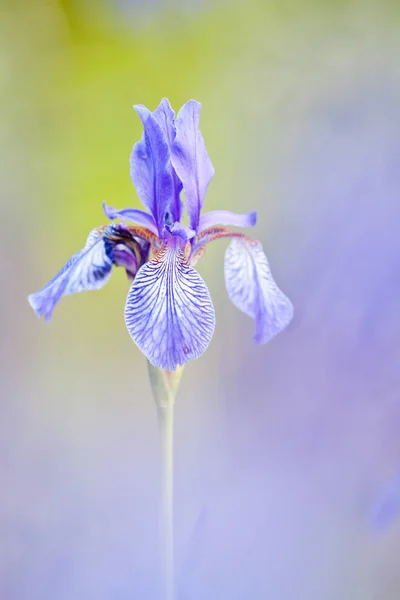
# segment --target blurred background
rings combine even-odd
[[[187,366],[176,404],[175,470],[176,566],[180,600],[338,600],[398,600],[400,596],[400,519],[377,531],[370,522],[378,497],[400,470],[400,233],[400,4],[395,0],[232,0],[0,0],[0,198],[1,218],[0,371],[0,598],[6,600],[157,599],[157,512],[159,453],[156,411],[148,384],[145,359],[126,333],[123,314],[128,284],[121,268],[102,291],[63,298],[50,325],[36,318],[25,297],[43,286],[81,246],[92,228],[105,222],[100,202],[119,207],[140,206],[129,176],[128,156],[142,129],[131,105],[141,102],[153,110],[166,95],[176,110],[191,97],[202,102],[202,130],[216,173],[206,197],[206,209],[258,210],[259,218],[253,235],[262,241],[277,282],[295,304],[295,318],[289,328],[265,347],[252,343],[253,323],[230,304],[223,282],[224,240],[209,247],[198,268],[210,287],[218,318],[215,334],[207,354]]]

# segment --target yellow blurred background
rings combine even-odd
[[[191,97],[202,102],[202,130],[216,173],[205,200],[206,209],[258,210],[255,235],[263,244],[278,283],[293,302],[296,316],[289,328],[265,347],[252,344],[253,323],[231,305],[224,288],[223,265],[224,240],[210,247],[198,267],[211,291],[217,315],[217,329],[207,354],[186,367],[176,406],[176,549],[180,600],[398,600],[400,596],[400,519],[378,535],[371,530],[370,515],[379,492],[400,469],[400,278],[399,274],[400,172],[400,5],[397,1],[337,0],[130,1],[126,0],[1,0],[0,5],[1,346],[0,453],[0,600],[156,599],[158,436],[156,414],[148,383],[145,359],[128,336],[122,316],[129,283],[120,269],[103,290],[63,298],[49,325],[36,318],[25,297],[43,286],[83,244],[90,229],[105,222],[101,201],[120,207],[141,205],[129,178],[129,155],[142,130],[132,105],[141,102],[153,110],[165,95],[176,110]]]

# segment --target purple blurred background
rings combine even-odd
[[[145,359],[127,335],[122,316],[128,283],[118,271],[102,291],[68,297],[57,307],[51,325],[37,320],[25,297],[42,286],[83,243],[89,230],[103,222],[101,200],[119,207],[140,205],[129,178],[128,155],[140,135],[140,123],[130,106],[141,102],[152,108],[166,95],[177,110],[191,96],[202,102],[202,130],[216,173],[206,199],[207,208],[257,209],[260,218],[253,234],[262,241],[277,282],[293,301],[296,316],[288,329],[265,347],[252,343],[253,323],[231,305],[223,285],[223,242],[210,247],[198,267],[211,291],[217,315],[216,331],[208,353],[186,368],[176,405],[176,550],[180,600],[229,600],[277,598],[284,600],[399,600],[400,519],[376,534],[370,518],[382,492],[400,470],[400,277],[399,273],[400,171],[400,8],[396,2],[338,2],[238,0],[234,2],[62,2],[40,0],[2,3],[0,22],[1,275],[0,528],[0,598],[7,600],[156,599],[158,464],[157,416],[148,383]]]

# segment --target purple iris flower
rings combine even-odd
[[[232,238],[225,255],[225,280],[228,293],[233,303],[241,310],[255,319],[255,341],[263,344],[289,324],[293,313],[292,304],[277,286],[271,274],[267,260],[260,243],[229,227],[248,227],[256,224],[256,213],[238,214],[229,211],[219,210],[201,214],[205,194],[214,173],[199,127],[201,104],[191,99],[180,110],[176,119],[168,100],[164,98],[153,113],[142,105],[134,106],[145,128],[142,138],[133,148],[130,160],[130,174],[140,199],[147,210],[127,209],[117,210],[103,204],[104,213],[111,220],[119,218],[121,222],[98,227],[89,234],[85,247],[72,257],[58,274],[40,291],[29,296],[29,301],[38,316],[50,320],[54,307],[63,295],[100,288],[109,280],[113,266],[123,266],[132,282],[126,301],[125,322],[131,336],[153,366],[171,371],[202,354],[207,348],[214,332],[215,312],[207,285],[193,267],[202,255],[207,244],[214,240],[225,237]],[[181,197],[182,188],[185,196],[189,227],[181,223],[183,208]]]

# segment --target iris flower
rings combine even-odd
[[[102,288],[110,277],[114,265],[124,267],[132,283],[126,300],[125,323],[131,337],[153,366],[170,371],[200,356],[207,349],[214,332],[215,312],[207,285],[194,267],[209,243],[220,238],[231,238],[225,257],[225,279],[228,295],[236,306],[255,320],[255,342],[265,343],[286,326],[292,318],[292,304],[274,282],[261,243],[230,227],[250,227],[256,224],[256,213],[238,214],[224,210],[201,213],[206,192],[214,173],[199,127],[201,104],[191,99],[181,109],[176,118],[167,98],[152,112],[142,105],[134,106],[144,126],[143,137],[134,147],[130,159],[130,175],[146,211],[130,208],[118,210],[103,204],[104,213],[111,220],[120,218],[120,222],[101,226],[91,231],[83,249],[77,252],[44,288],[29,296],[29,302],[38,316],[50,320],[55,306],[63,296],[77,292]],[[183,203],[180,197],[183,189],[189,225],[182,224]]]

